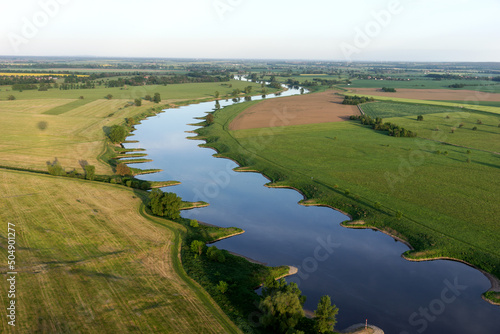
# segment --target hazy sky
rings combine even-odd
[[[141,0],[84,0],[0,0],[0,55],[70,56],[150,57],[295,59],[405,61],[500,61],[500,0],[262,0]]]

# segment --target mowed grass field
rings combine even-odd
[[[448,256],[464,260],[500,277],[500,228],[497,217],[500,213],[500,161],[499,155],[476,150],[469,154],[465,148],[446,145],[424,138],[396,138],[364,126],[355,121],[291,126],[287,127],[227,131],[228,124],[234,117],[245,109],[245,105],[235,105],[217,113],[214,124],[200,131],[200,135],[208,139],[210,146],[243,165],[263,172],[279,185],[291,186],[301,190],[312,203],[327,204],[349,213],[355,218],[399,236],[409,241],[417,250],[409,256],[433,257]],[[437,149],[448,154],[436,154]]]
[[[180,226],[162,219],[149,217],[140,213],[141,195],[127,188],[106,184],[20,172],[0,170],[0,213],[2,246],[0,252],[3,259],[0,269],[2,273],[7,273],[7,222],[15,224],[16,236],[16,269],[17,273],[16,294],[17,317],[15,331],[7,324],[5,315],[1,323],[1,333],[218,333],[237,332],[237,330],[201,288],[187,277],[180,264],[178,256]],[[7,284],[1,284],[0,299],[3,306],[7,305]]]
[[[131,106],[127,108],[122,108],[127,104],[128,100],[108,100],[104,99],[96,100],[58,115],[47,114],[48,111],[68,103],[66,99],[41,99],[39,100],[26,100],[0,101],[0,115],[3,119],[0,123],[0,131],[2,139],[0,143],[0,165],[5,166],[26,168],[47,171],[46,162],[57,158],[63,166],[69,171],[73,169],[83,172],[79,161],[85,160],[90,164],[95,165],[97,174],[111,173],[111,167],[98,160],[98,156],[105,150],[105,133],[103,129],[123,122],[125,118],[132,117],[145,111],[148,107],[152,107],[153,103],[145,103],[140,107]]]
[[[68,171],[74,169],[83,172],[79,161],[84,160],[95,166],[97,174],[111,174],[111,167],[97,159],[105,150],[105,128],[123,122],[127,118],[143,113],[149,108],[159,105],[143,100],[141,107],[132,106],[124,107],[133,99],[160,92],[162,99],[160,106],[179,101],[212,97],[216,90],[223,96],[235,89],[253,85],[256,92],[261,86],[257,84],[233,80],[225,85],[218,83],[184,84],[175,85],[130,87],[124,91],[119,88],[100,88],[84,90],[65,90],[52,89],[48,91],[40,91],[6,92],[4,86],[0,94],[0,131],[2,138],[0,142],[0,166],[17,167],[41,170],[46,170],[46,162],[57,158]],[[17,96],[15,101],[6,101],[8,93]],[[114,95],[112,100],[103,99],[108,94]],[[84,100],[78,97],[84,95]],[[230,83],[233,87],[229,88]]]
[[[106,95],[111,94],[116,99],[120,99],[131,100],[149,95],[153,96],[157,92],[161,94],[162,103],[169,103],[183,100],[187,100],[207,98],[213,98],[215,91],[219,91],[221,98],[230,93],[235,89],[243,90],[247,86],[253,86],[253,92],[260,91],[260,84],[236,80],[230,80],[229,82],[215,83],[198,83],[174,84],[165,86],[159,85],[134,86],[107,88],[103,86],[98,86],[94,89],[85,89],[61,90],[52,88],[47,91],[30,90],[18,91],[12,91],[10,86],[0,86],[0,100],[7,100],[8,95],[14,95],[18,100],[23,99],[52,99],[56,98],[65,99],[78,99],[81,95],[87,100],[103,99]],[[269,94],[276,91],[266,87]]]

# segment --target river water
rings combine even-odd
[[[214,150],[198,147],[201,141],[187,139],[194,127],[186,124],[200,122],[192,118],[203,116],[214,108],[214,101],[168,110],[137,125],[133,139],[140,143],[126,144],[126,148],[145,148],[153,162],[131,166],[145,169],[160,168],[164,172],[140,176],[146,180],[181,180],[181,185],[163,189],[177,194],[187,201],[203,200],[210,203],[209,207],[182,212],[183,216],[223,227],[236,226],[246,230],[244,234],[220,241],[217,247],[241,254],[272,266],[291,265],[299,268],[299,273],[286,279],[296,282],[307,297],[305,309],[314,310],[320,297],[328,293],[339,309],[337,328],[342,329],[356,323],[368,322],[381,328],[387,333],[426,333],[430,334],[457,333],[500,334],[500,307],[491,305],[481,299],[481,294],[491,286],[484,274],[466,265],[454,261],[408,262],[401,257],[407,246],[382,233],[370,230],[353,230],[342,227],[338,224],[349,217],[326,207],[304,207],[296,203],[303,198],[298,192],[288,189],[270,189],[263,186],[269,181],[258,173],[238,173],[231,170],[238,166],[230,160],[213,158]],[[300,94],[296,88],[281,93],[285,96]],[[221,108],[235,102],[220,100]],[[276,96],[268,95],[268,99]]]

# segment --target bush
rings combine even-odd
[[[224,254],[223,251],[219,250],[216,246],[212,246],[212,247],[207,248],[206,254],[209,260],[222,263],[224,263],[226,259]]]
[[[118,175],[123,176],[131,175],[132,173],[130,169],[127,164],[123,163],[119,163],[116,167],[116,172],[114,172]]]
[[[197,220],[193,219],[191,220],[190,221],[190,226],[195,228],[199,227],[199,224]]]
[[[477,126],[475,126],[471,129],[474,131],[476,131],[478,129]]]
[[[219,281],[219,283],[216,287],[217,290],[223,294],[225,294],[226,291],[227,293],[228,288],[228,284],[224,281]]]
[[[9,95],[7,98],[7,100],[15,100],[16,99],[14,95]]]
[[[207,125],[210,125],[214,123],[214,117],[212,113],[209,113],[206,117],[206,121]]]
[[[140,98],[136,98],[134,101],[134,104],[137,106],[141,106],[142,104],[142,100]]]
[[[47,165],[48,171],[50,175],[59,176],[65,175],[65,173],[64,169],[56,158],[53,162],[47,162]]]
[[[95,166],[91,165],[87,165],[84,167],[85,173],[85,178],[88,180],[94,180],[95,176]]]
[[[191,242],[190,247],[191,251],[196,254],[201,256],[201,255],[203,251],[206,246],[204,242],[199,240],[195,240]]]
[[[424,117],[423,119],[423,115],[419,115],[418,117],[417,115],[417,121],[423,121]]]

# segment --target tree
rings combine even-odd
[[[302,296],[300,291],[296,283],[287,284],[284,279],[276,281],[270,277],[265,283],[261,293],[263,298],[259,304],[259,309],[263,312],[262,322],[267,327],[278,333],[284,333],[294,328],[298,323],[300,319],[304,317],[303,305],[305,301],[305,296]]]
[[[192,252],[197,253],[200,257],[202,253],[205,246],[205,244],[203,241],[197,240],[195,240],[191,242],[190,248]]]
[[[320,333],[324,333],[326,332],[333,331],[334,327],[336,323],[336,316],[338,312],[338,308],[334,305],[331,304],[330,296],[326,295],[321,297],[316,310],[314,313],[315,325],[315,330]]]
[[[216,91],[214,95],[216,99],[218,99],[220,95],[220,92],[218,91]]]
[[[213,124],[214,122],[214,118],[213,114],[209,113],[206,117],[206,121],[207,125]]]
[[[176,219],[180,218],[180,209],[182,202],[181,198],[174,193],[165,193],[159,189],[155,189],[150,192],[149,199],[149,206],[153,214],[160,216],[164,216],[169,219]]]
[[[85,178],[88,180],[94,180],[95,176],[95,166],[91,165],[87,165],[84,167],[85,173]]]
[[[227,293],[228,287],[228,283],[224,281],[219,281],[219,284],[216,286],[217,290],[223,294],[225,294],[226,291]]]
[[[423,117],[424,116],[421,115],[417,116],[417,121],[423,121]]]
[[[160,93],[155,93],[153,98],[153,102],[156,103],[157,103],[161,102],[161,98]]]
[[[134,101],[134,104],[137,106],[141,106],[142,104],[142,100],[140,98],[136,98]]]
[[[106,94],[106,99],[110,100],[114,97],[113,96],[112,94],[108,94],[107,96]]]
[[[115,126],[112,126],[109,136],[110,140],[114,143],[120,143],[124,141],[127,135],[127,131],[124,126],[117,125],[113,125]]]
[[[7,99],[8,100],[15,100],[16,99],[14,95],[9,95]]]
[[[130,169],[127,164],[123,163],[119,163],[116,167],[116,172],[114,172],[118,175],[123,176],[131,175],[132,174]]]
[[[49,174],[56,176],[60,176],[65,175],[65,171],[61,164],[59,162],[57,158],[54,158],[56,159],[52,162],[48,161],[47,164],[47,166]]]
[[[152,101],[152,97],[150,95],[146,95],[144,99],[148,101]]]

